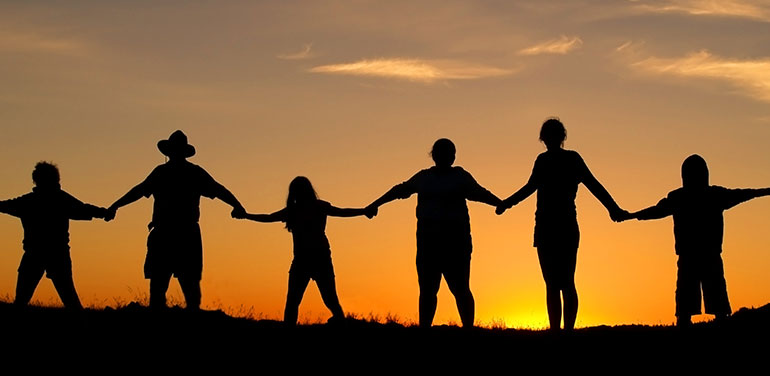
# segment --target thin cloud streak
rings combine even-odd
[[[620,52],[630,47],[633,43],[632,41],[628,41],[615,48],[616,53],[617,52]]]
[[[523,49],[519,51],[519,55],[524,55],[528,56],[546,54],[566,54],[573,50],[582,46],[583,42],[579,37],[568,37],[563,34],[560,38],[551,40],[529,47]]]
[[[86,52],[86,47],[81,41],[66,39],[42,36],[36,33],[29,33],[0,31],[0,52],[6,51],[19,52],[39,52],[74,55]]]
[[[316,56],[311,52],[312,44],[313,43],[309,43],[304,45],[302,50],[298,52],[289,54],[281,54],[276,56],[277,58],[285,60],[301,60],[310,58]]]
[[[741,89],[751,96],[761,101],[770,102],[770,58],[747,60],[728,59],[712,55],[707,51],[703,50],[681,58],[659,58],[653,57],[631,64],[637,69],[650,73],[674,75],[684,77],[707,78],[725,81]]]
[[[745,0],[668,0],[666,1],[655,1],[637,5],[637,8],[643,11],[659,13],[681,13],[699,16],[717,16],[736,17],[760,20],[766,22],[770,22],[770,2],[766,0],[751,1]]]
[[[391,58],[387,59],[367,59],[349,63],[324,65],[311,68],[308,72],[319,73],[390,78],[429,83],[448,80],[466,80],[508,75],[514,73],[514,70],[471,64],[458,61]]]

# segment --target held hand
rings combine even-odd
[[[93,218],[99,218],[103,219],[107,217],[108,213],[108,209],[107,208],[99,207],[98,213],[95,213],[98,215],[94,215]]]
[[[618,208],[618,209],[610,213],[610,215],[611,219],[615,222],[622,222],[632,218],[632,215],[626,210]]]
[[[105,209],[105,212],[103,218],[105,222],[109,222],[113,220],[115,218],[117,209],[111,206],[110,208]]]
[[[246,218],[246,209],[241,206],[239,207],[234,207],[231,213],[231,217],[237,219],[242,219]]]
[[[509,206],[502,202],[501,204],[497,206],[495,212],[497,215],[501,215],[508,209],[513,206]]]
[[[374,218],[378,213],[378,208],[377,206],[369,205],[364,209],[365,211],[365,216],[370,219]]]

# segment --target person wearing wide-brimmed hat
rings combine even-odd
[[[109,207],[107,219],[112,219],[118,209],[143,197],[154,196],[153,215],[147,244],[148,250],[144,268],[145,278],[150,279],[150,306],[155,308],[166,307],[166,295],[171,277],[176,276],[182,289],[188,309],[199,309],[201,299],[200,282],[202,271],[202,245],[199,223],[200,212],[199,205],[201,196],[219,199],[232,206],[234,213],[245,212],[242,206],[232,193],[216,181],[202,168],[185,159],[195,155],[195,148],[189,144],[186,135],[178,129],[166,140],[158,141],[158,149],[169,158],[166,163],[156,167],[145,180],[136,186]]]

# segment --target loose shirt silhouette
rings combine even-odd
[[[672,215],[674,223],[675,249],[677,255],[720,254],[722,250],[724,223],[723,212],[741,203],[757,197],[757,189],[729,189],[724,187],[711,185],[700,189],[679,188],[671,192],[656,205],[638,212],[638,219],[657,219]]]
[[[202,271],[202,248],[200,230],[198,223],[200,215],[200,197],[216,198],[229,192],[202,168],[185,160],[175,160],[156,167],[144,181],[134,188],[145,197],[154,196],[154,204],[152,220],[149,227],[153,230],[148,239],[148,252],[145,264],[145,278],[152,278],[155,273],[172,273],[177,276],[200,280]]]
[[[422,170],[406,181],[393,187],[391,191],[397,198],[407,198],[413,194],[418,194],[418,200],[416,211],[418,223],[434,221],[449,223],[454,223],[460,226],[469,226],[470,220],[466,200],[486,202],[494,199],[494,195],[477,183],[470,173],[458,166],[446,167],[433,167]]]
[[[32,192],[17,198],[0,202],[0,212],[20,218],[24,232],[23,246],[24,252],[19,268],[16,302],[22,304],[28,303],[43,273],[52,280],[65,306],[73,308],[80,308],[80,303],[72,281],[72,267],[69,243],[69,220],[90,220],[96,217],[104,217],[106,209],[83,203],[63,190],[56,188],[42,189],[36,186]]]
[[[434,265],[436,261],[429,261],[425,258],[432,258],[441,254],[461,256],[456,262],[470,257],[472,250],[472,243],[470,229],[470,220],[466,200],[478,201],[487,203],[494,202],[498,199],[489,191],[477,183],[470,173],[458,166],[444,167],[435,166],[420,171],[406,181],[393,187],[386,196],[403,199],[415,194],[419,195],[416,209],[417,225],[417,254],[418,270],[425,263]],[[464,275],[458,279],[468,279]]]
[[[42,189],[35,187],[32,192],[11,200],[0,201],[0,212],[20,218],[24,231],[23,248],[27,253],[52,255],[56,253],[64,253],[69,251],[69,220],[90,220],[104,215],[104,209],[93,205],[83,203],[68,193],[60,189]]]

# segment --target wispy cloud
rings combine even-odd
[[[28,32],[15,32],[7,31],[0,31],[0,52],[4,51],[25,52],[42,52],[62,54],[79,54],[86,51],[86,45],[80,41],[49,36]]]
[[[309,43],[304,45],[301,51],[293,53],[285,54],[281,54],[277,55],[277,58],[287,60],[301,60],[310,58],[316,56],[311,52],[312,44],[313,43]]]
[[[632,40],[628,40],[614,48],[612,52],[621,56],[625,56],[630,58],[638,54],[638,53],[646,43],[644,40],[640,40],[636,41]]]
[[[390,78],[430,83],[438,81],[453,80],[465,80],[508,75],[514,73],[514,70],[472,64],[460,61],[446,60],[434,60],[391,58],[361,60],[350,63],[336,64],[317,66],[308,71],[315,73],[367,76]]]
[[[563,34],[560,38],[547,41],[523,49],[518,52],[521,55],[559,54],[566,54],[575,49],[579,48],[584,42],[578,37],[568,37]]]
[[[754,19],[763,21],[770,22],[770,1],[764,0],[665,0],[661,1],[650,1],[639,4],[635,6],[640,10],[660,13],[681,13],[693,15],[738,17]]]
[[[745,93],[759,100],[770,102],[770,58],[747,60],[729,59],[716,56],[704,50],[681,58],[662,58],[652,57],[632,64],[632,66],[643,71],[658,74],[664,74],[685,77],[706,78],[719,80],[730,83],[740,89]]]

